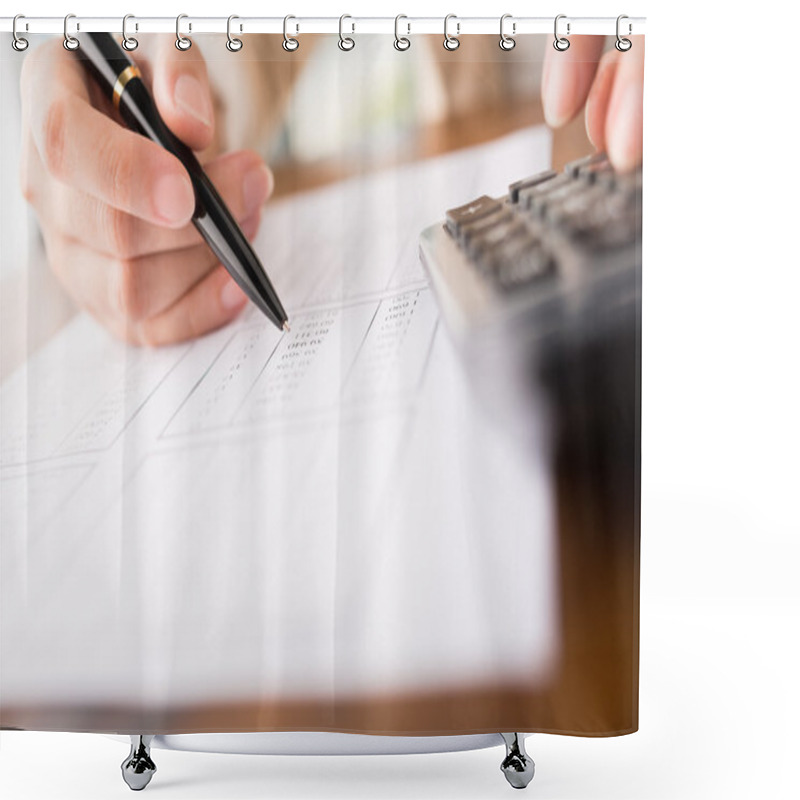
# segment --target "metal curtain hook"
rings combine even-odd
[[[123,18],[122,25],[122,47],[127,51],[132,51],[137,49],[139,44],[137,39],[133,37],[129,37],[127,33],[127,23],[129,19],[135,19],[134,15],[130,14],[126,14]],[[135,28],[138,32],[138,22],[135,26]]]
[[[402,14],[395,17],[394,36],[395,34],[394,47],[399,51],[404,51],[409,49],[411,45],[410,39],[406,37],[400,37],[399,32],[399,21],[402,19],[408,19],[406,15]],[[410,35],[410,23],[407,22],[407,34]]]
[[[345,19],[353,20],[349,14],[343,14],[339,20],[339,40],[338,45],[341,50],[345,51],[349,51],[353,49],[355,45],[354,39],[350,37],[345,37],[343,34],[343,24]],[[352,33],[355,33],[355,23],[351,23],[352,27]]]
[[[188,14],[179,14],[176,19],[176,38],[175,45],[178,50],[185,51],[191,47],[192,43],[190,39],[181,35],[180,26],[181,20],[188,18]],[[191,22],[189,25],[189,30],[191,33]]]
[[[243,46],[242,40],[232,36],[231,31],[231,21],[240,18],[236,15],[232,15],[228,17],[227,26],[227,39],[226,46],[229,51],[233,52],[237,52],[241,50]],[[240,24],[240,32],[242,31],[242,27]]]
[[[505,33],[504,29],[505,19],[512,19],[512,14],[503,14],[500,19],[500,34],[499,47],[505,51],[510,51],[515,47],[516,43],[515,39]],[[516,34],[516,23],[512,21],[512,34]]]
[[[12,26],[12,46],[17,52],[21,52],[27,49],[29,43],[27,39],[20,37],[17,31],[17,24],[19,19],[25,19],[24,15],[18,14],[14,16]],[[27,23],[26,25],[26,31],[27,29]]]
[[[288,24],[289,20],[297,20],[293,15],[288,15],[284,17],[283,30],[283,34],[284,40],[282,44],[284,50],[288,52],[295,52],[300,46],[299,40],[288,35]],[[299,25],[296,25],[296,32],[299,32]]]
[[[624,38],[621,37],[620,28],[621,28],[620,24],[623,19],[629,19],[627,15],[621,15],[617,18],[616,27],[616,39],[615,46],[618,51],[622,52],[626,52],[631,49],[632,43],[630,39]],[[632,27],[629,21],[628,26],[628,34],[632,34]]]
[[[446,50],[451,51],[457,50],[461,43],[457,37],[460,33],[460,24],[455,14],[447,14],[444,20],[444,38],[443,45]],[[450,19],[456,19],[456,36],[454,37],[450,36],[448,32],[448,24]]]
[[[71,51],[78,50],[80,43],[77,38],[70,35],[68,29],[68,24],[70,19],[73,19],[77,16],[74,14],[67,14],[64,19],[64,37],[63,46],[66,50]],[[75,29],[79,29],[77,25]]]
[[[566,15],[560,14],[555,17],[554,26],[554,37],[555,37],[553,45],[555,49],[561,52],[565,51],[569,48],[570,44],[569,40],[564,37],[560,37],[558,31],[558,24],[560,19],[567,19]],[[570,23],[567,21],[566,28],[566,35],[570,35]]]

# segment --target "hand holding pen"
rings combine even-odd
[[[26,56],[22,78],[23,130],[22,187],[38,216],[51,266],[72,297],[121,339],[137,344],[162,345],[194,337],[230,322],[247,304],[247,299],[191,223],[196,201],[188,173],[177,158],[159,145],[126,128],[109,98],[94,82],[78,60],[54,39]],[[170,36],[151,38],[136,51],[136,60],[149,84],[159,112],[173,133],[195,152],[208,148],[214,140],[214,116],[205,64],[197,46],[185,54],[177,51]],[[258,155],[247,150],[225,154],[203,166],[247,238],[253,239],[258,229],[262,207],[272,190],[273,177]]]

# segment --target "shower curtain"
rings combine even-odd
[[[91,78],[80,49],[67,53],[60,37],[34,36],[24,53],[2,39],[2,166],[0,458],[0,727],[8,729],[129,733],[324,731],[414,736],[519,731],[601,736],[630,733],[638,727],[640,295],[626,299],[613,340],[582,342],[583,356],[556,355],[518,380],[486,365],[476,380],[446,321],[419,257],[419,233],[477,197],[502,197],[515,181],[605,149],[622,175],[637,171],[641,144],[641,91],[621,80],[643,68],[643,38],[623,53],[609,37],[573,37],[568,50],[553,48],[553,36],[520,36],[509,50],[494,36],[463,36],[457,49],[442,48],[442,36],[410,36],[410,47],[378,35],[302,35],[282,36],[245,34],[243,47],[228,49],[225,36],[199,35],[181,52],[174,37],[142,34],[133,57],[167,124],[197,155],[257,254],[288,314],[289,331],[280,330],[241,292],[190,223],[195,198],[177,160],[125,127],[113,100]]]

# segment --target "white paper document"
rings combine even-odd
[[[346,182],[269,205],[255,246],[290,316],[291,333],[280,333],[252,306],[235,323],[191,343],[157,350],[136,349],[117,342],[83,314],[7,379],[0,390],[0,700],[5,704],[124,701],[155,706],[239,698],[326,697],[438,689],[545,677],[558,655],[554,511],[547,453],[521,453],[475,400],[437,314],[418,255],[418,234],[450,208],[483,194],[502,195],[510,182],[549,166],[549,135],[540,127],[452,155]]]

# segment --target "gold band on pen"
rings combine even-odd
[[[141,74],[139,68],[135,65],[130,65],[123,70],[117,78],[113,90],[113,102],[115,109],[119,108],[121,96],[128,82],[134,78],[141,78]]]

